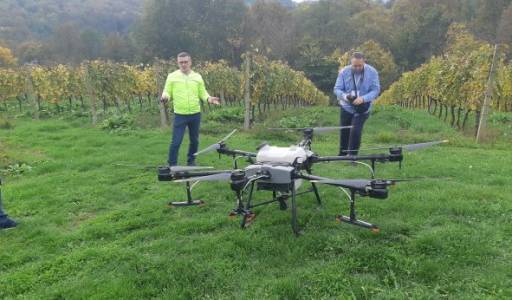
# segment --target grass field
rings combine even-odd
[[[35,121],[24,118],[11,120],[13,128],[0,130],[0,157],[5,183],[2,190],[6,209],[20,224],[17,229],[0,232],[0,299],[130,299],[153,298],[180,299],[278,299],[324,298],[437,299],[512,299],[512,153],[510,140],[504,136],[493,143],[479,146],[435,118],[423,112],[402,111],[395,108],[380,108],[368,121],[362,146],[419,142],[449,138],[450,144],[406,154],[403,170],[395,164],[377,165],[377,175],[382,178],[437,177],[441,179],[417,181],[400,185],[392,189],[387,200],[365,199],[359,202],[358,216],[381,226],[381,234],[335,222],[334,216],[349,209],[347,201],[336,188],[321,186],[323,206],[318,208],[312,194],[299,198],[299,221],[304,233],[298,239],[291,232],[289,212],[279,211],[276,204],[255,210],[258,216],[250,228],[241,231],[238,220],[229,220],[227,214],[234,206],[234,197],[226,183],[199,184],[193,194],[207,202],[204,206],[178,209],[165,206],[170,199],[181,200],[185,198],[185,190],[181,184],[157,182],[155,170],[136,167],[165,164],[170,135],[168,131],[152,128],[123,130],[112,132],[87,126],[88,119],[59,119]],[[267,132],[261,127],[305,120],[313,124],[337,125],[337,110],[333,108],[315,108],[273,117],[259,128],[235,135],[228,143],[239,149],[252,150],[263,140],[285,147],[301,137]],[[338,178],[368,178],[367,170],[341,163],[316,165],[313,173]],[[204,122],[201,143],[203,147],[214,142],[230,130],[233,124]],[[320,155],[336,154],[338,139],[335,133],[316,138],[313,148]],[[229,159],[210,154],[199,159],[199,164],[225,168],[230,166]],[[182,163],[188,140],[180,151]],[[257,197],[265,200],[269,195],[262,192]]]

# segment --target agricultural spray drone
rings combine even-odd
[[[250,225],[256,216],[253,209],[259,206],[277,203],[281,210],[288,210],[288,199],[290,199],[291,225],[294,233],[298,235],[300,231],[297,219],[297,196],[309,193],[314,193],[317,203],[321,206],[321,200],[318,190],[318,184],[328,185],[338,187],[349,197],[349,216],[337,215],[336,220],[369,229],[377,233],[380,227],[365,221],[357,219],[355,207],[356,201],[356,196],[384,199],[388,198],[388,187],[404,180],[396,179],[375,179],[375,170],[376,162],[396,162],[400,164],[403,160],[403,152],[417,150],[446,142],[441,141],[389,147],[388,153],[361,155],[333,156],[318,156],[311,149],[314,134],[332,131],[338,131],[349,127],[317,127],[315,128],[301,128],[304,135],[302,141],[296,145],[288,147],[277,147],[264,143],[257,147],[257,152],[249,152],[229,148],[225,142],[236,132],[236,129],[218,142],[194,154],[197,156],[216,151],[220,155],[232,157],[233,169],[227,170],[214,170],[209,167],[188,167],[182,166],[158,167],[158,180],[164,181],[182,182],[186,184],[187,202],[170,202],[173,207],[198,205],[203,204],[203,200],[193,200],[191,192],[193,187],[200,182],[215,181],[228,182],[236,197],[236,207],[229,213],[230,217],[241,217],[241,227],[245,228]],[[371,179],[333,179],[312,175],[312,167],[316,164],[335,161],[346,161],[367,166],[371,174]],[[255,188],[259,190],[272,191],[272,199],[257,203],[253,203],[253,195]],[[308,181],[311,185],[311,189],[301,192],[297,191],[304,181]],[[243,168],[239,168],[238,159],[246,159],[250,164]],[[377,150],[382,148],[375,148],[371,150]]]

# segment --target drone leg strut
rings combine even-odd
[[[255,182],[253,181],[251,184],[248,198],[245,209],[243,211],[243,216],[241,222],[241,227],[242,229],[246,228],[250,225],[251,225],[254,220],[256,216],[251,210],[251,206]]]
[[[245,214],[244,213],[244,205],[243,203],[241,191],[237,190],[236,189],[237,207],[232,210],[229,214],[229,218],[233,218],[237,216]]]
[[[350,216],[338,215],[337,214],[336,219],[338,222],[342,222],[369,229],[374,233],[379,233],[380,230],[378,226],[375,225],[362,220],[358,220],[356,216],[355,205],[355,191],[351,190],[350,201]]]
[[[192,198],[190,181],[189,183],[187,180],[186,185],[187,197],[187,201],[177,202],[171,202],[170,201],[169,206],[176,207],[195,206],[204,204],[204,201],[200,200],[193,200]]]
[[[312,188],[316,197],[318,205],[322,205],[322,204],[319,194],[318,189],[315,183],[312,182],[311,185],[312,183]]]
[[[291,221],[292,229],[295,235],[299,237],[300,231],[298,225],[297,216],[296,197],[295,185],[294,181],[292,181],[291,186]]]
[[[264,202],[260,204],[266,204],[274,202],[278,202],[279,206],[279,209],[285,211],[283,210],[287,210],[288,206],[286,202],[287,197],[286,195],[282,195],[278,196],[276,190],[272,190],[272,200],[270,201]]]
[[[319,194],[318,189],[315,183],[313,182],[311,182],[312,186],[312,189],[315,194],[317,201],[318,205],[320,205],[322,204]],[[311,175],[312,173],[312,172],[311,168],[306,169],[307,173]]]
[[[286,195],[282,195],[277,198],[276,197],[276,201],[278,201],[279,205],[279,209],[283,211],[287,210],[288,208],[287,200],[286,202],[288,196]]]

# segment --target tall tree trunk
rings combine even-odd
[[[246,53],[245,62],[245,76],[244,97],[245,110],[244,119],[244,129],[246,130],[250,129],[251,124],[250,121],[251,105],[250,84],[250,74],[251,62],[251,58],[249,53]]]
[[[16,96],[17,101],[18,101],[19,111],[21,114],[22,110],[22,100],[20,96]]]
[[[160,119],[160,123],[162,128],[167,128],[170,124],[169,119],[169,115],[168,102],[165,102],[159,101]]]
[[[457,118],[456,125],[458,129],[461,129],[460,121],[461,113],[462,110],[461,107],[458,107],[457,110]]]
[[[127,106],[129,113],[132,113],[131,102],[131,101],[129,98],[127,101]]]
[[[141,112],[143,109],[143,102],[142,97],[139,93],[138,98],[140,110]]]
[[[152,106],[152,95],[149,93],[147,93],[147,99],[149,108],[153,107]]]
[[[79,96],[80,102],[81,110],[82,114],[85,110],[85,107],[84,102],[83,95],[81,95]]]
[[[34,112],[33,116],[36,120],[39,119],[40,115],[40,108],[39,95],[35,94],[34,88],[32,80],[28,75],[26,78],[24,89],[25,87],[25,93],[27,97],[34,107]]]
[[[450,108],[451,112],[451,126],[454,127],[456,119],[455,114],[455,107],[453,104]]]
[[[220,94],[220,102],[223,107],[226,103],[225,97],[225,93],[223,89],[221,89]]]
[[[251,119],[253,123],[255,120],[255,112],[256,106],[254,105],[252,105],[251,110]]]
[[[478,135],[479,123],[481,115],[481,111],[477,110],[475,114],[475,138]]]
[[[92,124],[94,127],[97,123],[97,104],[98,100],[96,92],[93,87],[90,76],[91,75],[87,72],[86,71],[85,81],[84,81],[86,89],[86,94],[88,95],[91,105]],[[83,103],[83,99],[82,102],[82,107],[84,107]]]
[[[462,129],[465,130],[465,129],[469,115],[471,111],[470,109],[467,109],[465,112],[462,125]]]
[[[484,100],[481,113],[481,118],[478,122],[478,127],[476,137],[476,142],[480,142],[481,138],[483,135],[487,125],[488,112],[490,108],[493,91],[494,71],[496,63],[497,57],[498,48],[498,44],[495,44],[493,56],[490,69]]]

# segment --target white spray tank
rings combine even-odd
[[[264,163],[291,164],[296,161],[301,162],[306,161],[308,154],[304,148],[297,146],[283,147],[279,147],[275,146],[265,145],[258,152],[256,158],[257,163]]]

